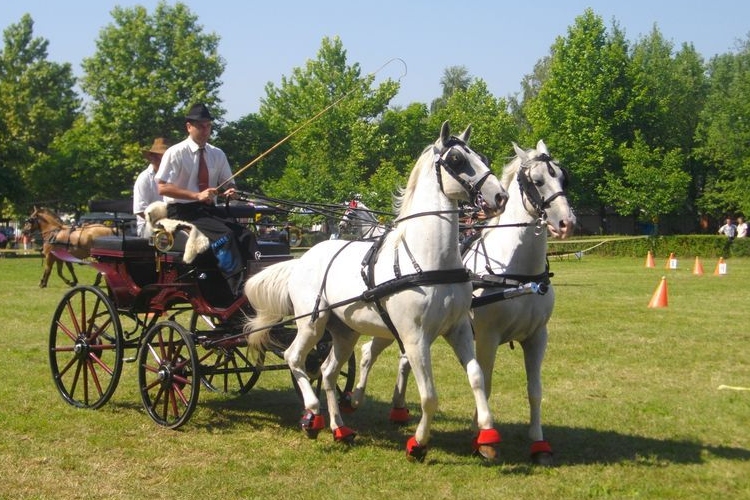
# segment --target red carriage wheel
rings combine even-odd
[[[209,391],[216,392],[245,394],[255,385],[260,376],[263,356],[253,362],[247,355],[246,343],[243,338],[219,343],[211,347],[197,346],[202,375],[200,380]],[[190,323],[190,331],[195,333],[200,325],[202,330],[206,328],[210,331],[221,327],[220,323],[216,318],[203,316],[193,312]],[[241,325],[236,328],[241,332]]]
[[[122,369],[123,357],[123,344],[121,327],[117,311],[104,292],[97,288],[89,286],[80,286],[72,289],[63,296],[54,314],[50,329],[49,346],[49,358],[53,380],[58,390],[65,401],[76,407],[96,409],[105,404],[111,397],[117,386]]]
[[[150,417],[160,425],[175,429],[187,422],[197,406],[200,387],[200,376],[196,351],[192,337],[184,327],[173,321],[165,321],[153,325],[145,334],[138,355],[139,388],[143,405]]]

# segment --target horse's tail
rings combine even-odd
[[[244,332],[248,333],[247,340],[249,349],[258,352],[263,352],[274,345],[271,335],[271,328],[285,317],[291,315],[294,311],[289,292],[289,282],[297,262],[296,258],[275,264],[266,268],[248,279],[244,288],[244,292],[255,313],[253,317],[249,317],[244,326]]]

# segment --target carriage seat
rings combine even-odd
[[[113,251],[126,253],[131,252],[152,251],[149,241],[149,239],[132,236],[102,236],[93,240],[92,245],[92,253],[94,250],[105,251]]]

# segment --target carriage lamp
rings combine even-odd
[[[172,249],[174,245],[174,239],[173,235],[169,232],[162,229],[155,232],[152,237],[153,241],[153,245],[158,251],[162,252],[166,252]]]

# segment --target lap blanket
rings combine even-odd
[[[174,219],[167,218],[167,204],[161,200],[150,204],[146,209],[144,213],[146,221],[146,226],[144,232],[144,237],[150,237],[153,233],[155,228],[160,228],[172,234],[181,229],[188,229],[189,233],[183,257],[183,262],[190,263],[195,259],[197,255],[204,252],[210,248],[210,240],[192,224],[188,222]]]

